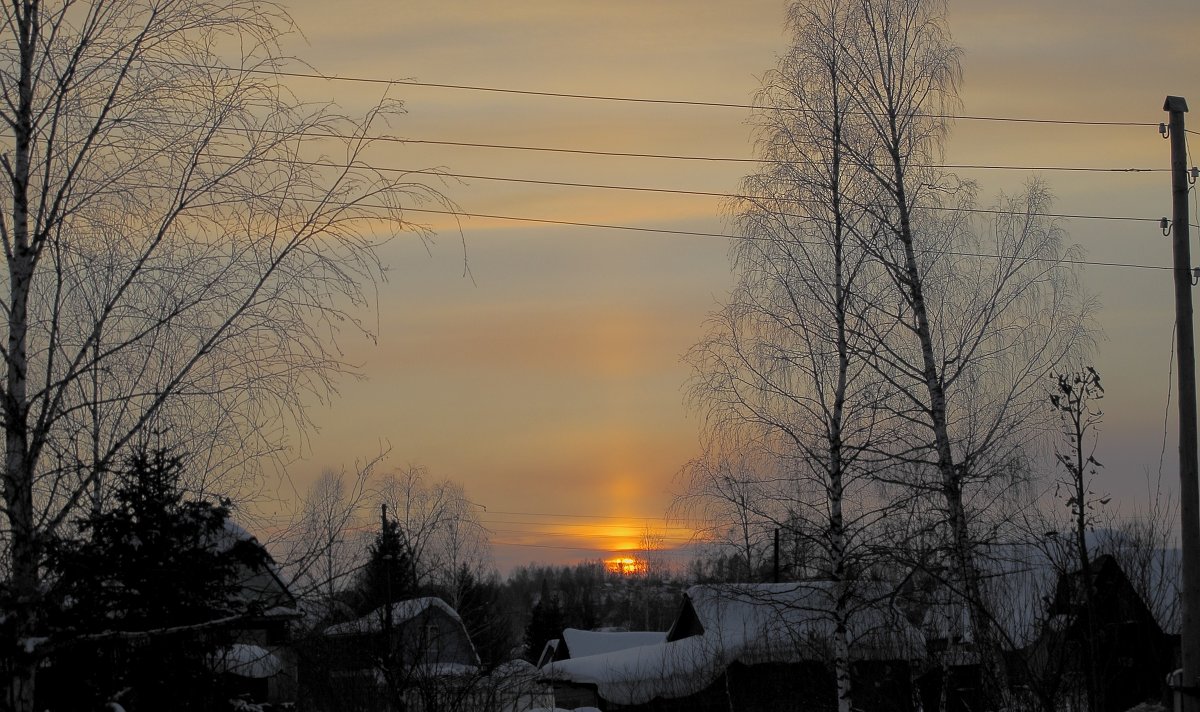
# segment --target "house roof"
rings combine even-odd
[[[1056,549],[1050,545],[1016,544],[991,544],[977,560],[983,590],[995,619],[1015,648],[1030,644],[1038,635],[1039,625],[1048,615],[1048,605],[1055,597],[1060,576],[1078,568],[1078,562],[1072,559],[1069,548]],[[1140,594],[1159,598],[1144,601],[1165,633],[1176,632],[1179,627],[1178,586],[1179,557],[1177,550],[1114,544],[1110,532],[1089,532],[1089,547],[1095,560],[1108,553]],[[966,642],[974,641],[972,628],[965,601],[940,582],[932,581],[932,588],[918,596],[923,611],[922,630],[931,638],[956,639]]]
[[[263,554],[262,564],[251,567],[242,565],[239,574],[240,591],[236,594],[244,603],[255,604],[262,608],[261,616],[267,618],[299,618],[304,614],[298,609],[297,599],[283,579],[273,559],[262,544],[251,534],[227,516],[220,532],[216,533],[212,545],[218,552],[226,552],[239,545],[256,546]]]
[[[643,704],[657,697],[672,698],[684,697],[703,690],[720,676],[725,666],[722,656],[704,636],[694,636],[682,640],[620,650],[605,654],[553,662],[542,668],[543,676],[547,680],[596,685],[600,697],[624,705]]]
[[[565,628],[562,634],[566,647],[566,651],[572,659],[609,653],[629,648],[662,643],[666,642],[666,632],[630,631],[593,631],[570,628]]]
[[[251,644],[235,643],[221,649],[209,657],[210,668],[218,672],[225,672],[248,678],[269,678],[279,673],[283,668],[281,660],[265,648]]]
[[[560,639],[555,638],[547,641],[544,646],[542,651],[537,660],[536,667],[540,668],[554,659],[558,647],[560,643]]]
[[[739,584],[693,586],[686,591],[683,606],[665,642],[549,663],[542,671],[547,679],[595,686],[603,698],[619,704],[641,704],[657,697],[676,698],[698,693],[716,680],[734,662],[753,664],[825,659],[834,629],[831,613],[834,587],[826,581],[782,584]],[[849,624],[852,656],[856,659],[906,659],[920,656],[924,650],[923,636],[884,598],[853,597]]]
[[[834,615],[836,588],[830,581],[771,584],[725,584],[692,586],[685,594],[683,609],[667,637],[675,641],[699,631],[722,648],[736,653],[737,659],[748,664],[823,657],[829,650],[835,629]],[[891,603],[885,587],[861,587],[849,594],[847,626],[852,657],[859,659],[911,659],[924,653],[924,637]],[[690,619],[699,624],[698,629],[688,630],[685,624]]]
[[[392,624],[401,624],[414,618],[432,608],[440,611],[461,624],[461,619],[457,611],[439,598],[433,597],[423,597],[392,603]],[[331,635],[374,633],[381,632],[385,623],[386,606],[381,606],[355,620],[333,625],[326,628],[325,633]]]

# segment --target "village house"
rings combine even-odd
[[[1088,655],[1094,657],[1099,688],[1095,708],[1103,712],[1120,712],[1143,702],[1166,702],[1165,677],[1173,668],[1175,638],[1164,631],[1157,618],[1111,554],[1097,556],[1091,564],[1095,619],[1090,623],[1083,596],[1084,580],[1068,554],[1024,546],[993,546],[990,557],[981,561],[984,591],[996,623],[1010,689],[1025,698],[1022,704],[1043,709],[1074,709],[1088,707],[1085,668]],[[927,640],[930,658],[916,681],[926,709],[942,708],[950,712],[966,712],[981,706],[983,682],[976,637],[965,601],[936,576],[926,572],[912,575],[901,587],[900,600]],[[1147,572],[1156,584],[1165,586],[1171,557],[1156,557],[1153,572]],[[1166,615],[1165,625],[1178,625],[1175,619]]]
[[[410,707],[421,705],[420,698],[467,695],[479,676],[480,660],[458,613],[439,597],[421,597],[380,607],[357,619],[327,627],[323,632],[324,654],[320,663],[330,677],[331,693],[342,699],[352,699],[367,709],[386,709],[395,698],[408,699]]]
[[[832,587],[827,581],[779,584],[734,584],[693,586],[686,591],[679,613],[663,642],[551,662],[543,668],[543,676],[555,684],[555,705],[569,709],[590,706],[608,710],[768,710],[785,701],[805,700],[808,709],[836,709],[834,677],[826,662],[832,659]],[[924,657],[924,638],[887,600],[862,599],[855,602],[849,621],[853,678],[857,687],[856,706],[865,710],[912,709],[909,662]]]
[[[561,638],[548,641],[538,662],[539,668],[550,662],[555,662],[573,658],[588,657],[610,653],[634,647],[659,644],[666,641],[666,632],[659,632],[612,630],[597,630],[593,631],[570,628],[563,629]]]
[[[1089,706],[1097,712],[1122,712],[1145,702],[1164,702],[1169,699],[1165,683],[1167,673],[1176,668],[1173,643],[1113,557],[1105,554],[1090,562],[1091,581],[1085,581],[1082,570],[1060,575],[1043,625],[1036,640],[1023,651],[1031,675],[1057,683],[1049,692],[1078,706],[1087,704],[1087,675],[1084,668],[1090,658],[1096,677],[1095,700]],[[1086,605],[1083,588],[1090,583],[1092,590],[1092,605]]]
[[[253,703],[288,704],[297,701],[298,665],[291,627],[302,615],[295,596],[283,580],[272,557],[255,537],[227,517],[221,529],[205,543],[219,553],[238,553],[231,594],[218,606],[226,610],[216,620],[193,622],[194,629],[168,635],[121,635],[76,648],[66,648],[66,656],[50,656],[38,671],[40,708],[71,709],[80,702],[75,695],[91,693],[77,684],[80,655],[107,669],[124,673],[134,661],[150,652],[168,666],[177,654],[188,658],[194,650],[213,650],[196,664],[216,676],[214,691],[219,699],[240,699]],[[137,695],[137,691],[131,687],[117,694]]]
[[[298,607],[296,598],[282,578],[274,561],[255,537],[231,520],[226,518],[222,534],[214,544],[219,551],[227,551],[239,546],[254,547],[261,551],[259,556],[246,558],[260,563],[251,566],[240,562],[236,577],[237,585],[232,602],[237,610],[247,611],[245,615],[229,626],[232,640],[231,644],[219,650],[211,662],[214,671],[222,673],[231,695],[241,694],[253,701],[275,704],[296,702],[298,682],[298,661],[291,637],[291,624],[303,615]]]

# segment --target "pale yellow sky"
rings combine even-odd
[[[290,473],[301,490],[320,470],[369,456],[390,441],[393,464],[424,463],[435,476],[456,479],[489,511],[661,517],[675,472],[696,450],[696,423],[684,407],[682,353],[701,335],[702,321],[730,284],[724,240],[465,219],[461,224],[473,281],[463,278],[461,240],[447,219],[428,217],[442,234],[432,254],[406,238],[384,249],[392,277],[379,291],[379,345],[351,338],[344,344],[367,380],[343,383],[339,400],[315,411],[310,453]],[[746,103],[785,45],[783,0],[532,1],[430,0],[398,2],[294,0],[286,5],[306,36],[288,49],[327,74],[575,93]],[[1158,123],[1165,94],[1184,95],[1200,110],[1195,37],[1200,36],[1200,6],[1192,0],[952,1],[951,27],[964,52],[963,114]],[[389,93],[406,101],[408,114],[389,131],[407,138],[671,154],[752,157],[747,111],[734,109],[654,106],[399,86]],[[1158,471],[1171,329],[1170,273],[1092,267],[1084,279],[1104,304],[1100,319],[1107,336],[1095,361],[1107,389],[1100,488],[1130,500],[1144,489],[1143,467]],[[377,165],[417,169],[437,166],[454,173],[733,192],[745,165],[408,145],[381,147],[368,158]],[[441,190],[466,211],[722,233],[727,231],[719,199],[472,181],[446,183]],[[949,163],[1166,167],[1168,147],[1153,128],[1075,127],[959,121],[947,147]],[[1046,173],[1063,213],[1153,217],[1170,213],[1166,174]],[[1153,224],[1075,220],[1064,224],[1093,260],[1168,264],[1169,244]],[[360,110],[379,98],[380,87],[296,79],[297,95]],[[501,564],[588,556],[573,550],[496,547]],[[980,183],[984,197],[1021,185],[1028,172],[961,171]],[[557,547],[579,544],[558,535],[543,542]]]

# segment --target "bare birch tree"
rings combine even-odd
[[[384,459],[382,455],[356,467],[352,477],[344,470],[327,469],[310,488],[304,498],[299,517],[274,539],[287,551],[280,564],[288,579],[289,589],[299,598],[322,606],[326,614],[331,613],[338,594],[351,580],[364,563],[370,537],[365,523],[374,469]]]
[[[856,28],[843,47],[847,87],[863,130],[846,144],[847,157],[871,177],[877,188],[866,205],[883,229],[863,242],[889,273],[894,297],[879,301],[867,324],[871,359],[904,404],[896,413],[910,421],[912,440],[891,454],[936,472],[934,483],[948,535],[956,579],[968,604],[990,691],[998,695],[1006,684],[1003,660],[980,584],[972,533],[971,488],[995,483],[1011,473],[1013,460],[1046,421],[1039,404],[1043,379],[1075,351],[1089,347],[1089,300],[1081,294],[1068,263],[1073,254],[1061,229],[1046,214],[1051,198],[1043,184],[1033,181],[1021,196],[1001,199],[994,209],[995,221],[981,230],[972,217],[975,189],[936,169],[960,79],[959,52],[947,32],[944,0],[856,0]]]
[[[1042,403],[1044,377],[1090,345],[1090,301],[1080,290],[1070,264],[1075,253],[1061,228],[1048,216],[1050,192],[1036,179],[1017,197],[1002,197],[988,211],[976,211],[976,187],[938,169],[960,78],[959,51],[948,34],[943,0],[797,0],[789,13],[796,46],[781,62],[769,100],[762,152],[767,167],[743,186],[742,225],[748,238],[733,249],[738,282],[726,308],[712,320],[709,337],[692,352],[708,433],[750,428],[738,441],[758,443],[793,466],[786,469],[822,486],[818,497],[795,502],[811,513],[824,510],[826,555],[845,556],[846,502],[859,501],[857,531],[871,531],[869,495],[850,495],[847,486],[881,476],[893,491],[924,498],[913,532],[944,531],[952,572],[945,581],[967,604],[993,704],[1007,683],[996,621],[988,607],[977,560],[983,498],[997,498],[1021,474],[1024,448],[1039,437],[1048,421]],[[782,499],[773,491],[762,506]],[[975,213],[994,215],[986,225]]]
[[[413,581],[419,587],[435,586],[449,592],[456,606],[458,597],[457,582],[462,568],[482,578],[492,570],[492,562],[488,533],[478,519],[476,508],[467,497],[462,485],[449,480],[429,481],[427,469],[417,466],[409,466],[384,478],[379,487],[379,497],[400,527],[412,557]]]
[[[888,438],[881,398],[886,398],[886,384],[863,355],[871,349],[863,337],[874,332],[862,324],[887,281],[861,237],[875,234],[877,218],[869,211],[875,186],[860,166],[846,159],[845,146],[860,142],[852,136],[861,130],[841,52],[857,22],[854,3],[841,0],[793,2],[788,19],[793,45],[766,80],[758,102],[759,155],[764,167],[744,180],[735,210],[742,237],[731,251],[737,282],[724,309],[710,319],[708,337],[692,350],[693,394],[705,413],[709,436],[719,442],[741,441],[761,449],[774,471],[757,473],[757,513],[817,555],[808,565],[831,586],[832,660],[840,712],[852,709],[850,619],[861,593],[861,577],[878,547],[871,537],[886,509],[875,495],[872,476],[877,465],[871,454]]]
[[[728,438],[714,437],[704,454],[684,464],[680,486],[671,505],[670,518],[687,521],[694,532],[697,541],[718,549],[736,552],[732,558],[733,568],[723,579],[731,581],[753,581],[767,555],[775,525],[772,514],[763,511],[767,495],[763,480],[769,478],[772,465],[756,449],[736,448]]]
[[[179,446],[208,459],[211,472],[251,466],[243,456],[275,451],[304,419],[304,402],[329,395],[332,378],[345,369],[332,340],[341,330],[362,328],[351,311],[367,302],[363,287],[381,274],[374,248],[380,240],[414,226],[403,219],[403,202],[437,196],[399,176],[373,171],[362,159],[368,127],[398,107],[388,102],[361,120],[351,121],[324,107],[298,103],[279,82],[279,39],[291,23],[279,6],[257,0],[107,0],[46,2],[22,0],[0,10],[0,104],[4,210],[0,218],[5,263],[2,409],[5,440],[3,482],[5,573],[3,642],[5,703],[12,710],[31,710],[41,628],[41,542],[81,505],[103,498],[105,474],[129,447],[168,430]]]

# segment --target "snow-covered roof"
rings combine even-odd
[[[554,662],[542,669],[546,679],[595,685],[602,698],[620,704],[642,704],[657,697],[676,698],[697,693],[713,683],[728,666],[736,662],[754,664],[824,659],[829,654],[833,632],[833,586],[825,581],[781,584],[737,584],[693,586],[686,591],[684,608],[665,642],[583,657]],[[910,659],[924,654],[924,637],[885,599],[859,596],[853,596],[848,624],[852,659]],[[682,630],[689,615],[694,615],[702,630],[698,635]]]
[[[475,665],[450,662],[439,662],[435,663],[423,663],[412,666],[409,671],[414,677],[425,678],[454,677],[474,675],[479,671],[479,667]]]
[[[629,648],[662,643],[666,641],[666,632],[630,631],[594,631],[566,628],[562,632],[571,659],[609,653]]]
[[[433,597],[423,597],[392,603],[392,624],[401,624],[416,617],[431,608],[438,609],[456,621],[461,621],[459,614],[450,606],[439,598]],[[385,621],[386,606],[382,606],[355,620],[334,625],[325,629],[325,633],[332,635],[374,633],[382,631]]]
[[[657,697],[672,698],[684,697],[701,691],[719,677],[727,664],[720,653],[705,636],[694,636],[681,640],[653,645],[629,648],[606,654],[553,662],[542,668],[545,679],[596,685],[597,691],[605,700],[624,705],[643,704]]]
[[[538,658],[536,665],[539,668],[552,661],[559,645],[560,639],[555,639],[547,640],[542,651]]]
[[[993,544],[985,548],[977,560],[983,591],[992,614],[1013,647],[1020,647],[1033,642],[1048,614],[1049,601],[1053,600],[1059,577],[1080,567],[1068,546],[1060,544],[1056,547],[1052,540],[1041,543],[1009,543]],[[1123,544],[1111,531],[1088,531],[1088,546],[1093,561],[1103,554],[1112,555],[1137,592],[1147,598],[1145,602],[1164,632],[1178,631],[1179,619],[1178,597],[1179,559],[1177,550]],[[930,638],[958,639],[967,642],[973,641],[973,631],[965,601],[944,585],[937,584],[925,595],[925,609],[921,627]],[[1070,534],[1056,537],[1069,540]]]
[[[264,648],[249,644],[235,643],[220,650],[212,656],[210,667],[217,672],[226,672],[243,677],[260,679],[274,676],[282,670],[282,662],[273,654]]]
[[[222,552],[230,550],[236,544],[240,542],[249,542],[261,546],[255,537],[231,518],[226,516],[223,523],[222,530],[214,534],[213,547],[218,551]]]
[[[704,635],[745,663],[791,661],[824,657],[830,650],[835,628],[834,612],[836,589],[832,583],[823,581],[773,584],[726,584],[693,586],[685,593],[685,612],[689,605],[703,629]],[[860,587],[849,595],[847,623],[851,656],[855,659],[911,659],[924,654],[924,637],[890,602],[883,587]],[[669,636],[673,640],[681,635],[676,626]]]
[[[250,533],[230,518],[226,517],[220,532],[215,533],[212,543],[213,548],[221,552],[227,552],[240,543],[250,544],[261,549],[265,557],[261,566],[249,567],[242,566],[239,579],[240,589],[235,595],[246,602],[256,603],[268,607],[265,617],[298,618],[304,614],[297,608],[297,599],[284,581],[274,561],[263,545]]]
[[[534,665],[523,659],[517,659],[497,665],[490,673],[490,677],[498,681],[504,681],[519,680],[524,682],[536,680],[539,674],[538,670]]]

